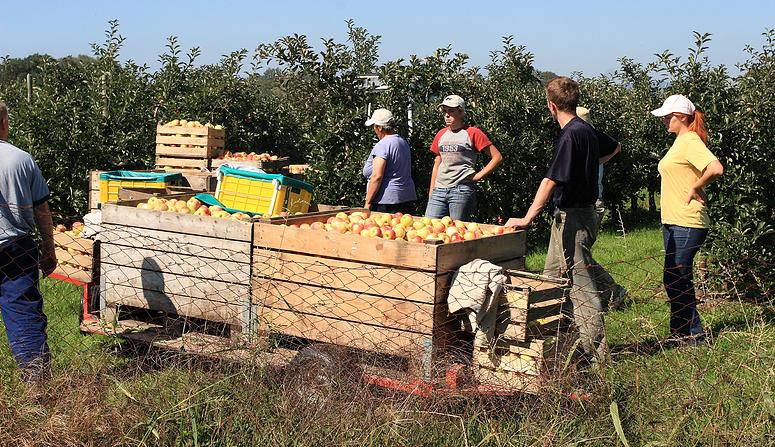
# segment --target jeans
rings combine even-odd
[[[469,221],[476,209],[476,188],[474,184],[470,183],[464,183],[448,188],[434,188],[429,199],[425,214],[428,218],[440,218],[448,216],[455,220]]]
[[[670,303],[670,331],[672,336],[692,336],[703,335],[704,332],[697,309],[695,291],[693,283],[693,259],[708,235],[708,229],[692,228],[675,225],[662,225],[663,238],[665,251],[665,258],[663,276],[663,281]]]
[[[43,299],[38,287],[39,274],[38,269],[39,256],[36,243],[27,236],[14,241],[0,249],[0,309],[11,351],[22,372],[22,378],[26,381],[35,381],[45,377],[48,373],[50,354],[46,336],[47,319],[43,311]]]
[[[603,312],[599,286],[596,281],[596,262],[593,258],[591,250],[597,235],[596,213],[594,207],[590,206],[586,208],[569,208],[562,210],[556,210],[552,226],[549,246],[543,273],[548,276],[569,278],[571,282],[570,301],[574,323],[579,332],[580,346],[588,361],[605,363],[608,357],[608,348],[605,336]]]

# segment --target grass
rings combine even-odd
[[[661,285],[661,237],[655,221],[642,218],[626,223],[624,234],[606,226],[595,246],[595,256],[630,293],[624,309],[606,315],[607,336],[614,352],[612,366],[600,376],[575,377],[560,390],[548,390],[545,395],[504,398],[414,398],[353,385],[345,393],[320,405],[310,404],[282,385],[282,376],[253,365],[211,364],[188,358],[162,360],[141,350],[126,355],[110,338],[79,335],[77,328],[79,288],[56,281],[43,280],[50,340],[55,362],[55,376],[42,398],[31,397],[19,383],[4,340],[0,346],[0,367],[6,372],[0,380],[0,445],[273,445],[296,446],[338,445],[407,446],[623,445],[610,406],[615,402],[622,435],[630,445],[681,446],[773,445],[775,338],[772,309],[758,307],[730,298],[703,303],[700,310],[713,341],[709,347],[667,349],[654,342],[667,335],[668,311]],[[528,256],[529,269],[541,269],[545,249],[539,246]],[[590,401],[568,400],[568,390],[593,393]]]

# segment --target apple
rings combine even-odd
[[[168,207],[167,203],[157,203],[154,208],[155,210],[162,211],[169,211],[169,205]]]
[[[401,239],[403,240],[406,236],[407,232],[405,228],[403,226],[399,225],[394,227],[393,230],[397,239]]]
[[[472,240],[476,238],[476,236],[474,232],[470,231],[466,231],[463,235],[463,239],[466,240]]]
[[[364,229],[364,225],[363,224],[359,222],[356,222],[352,224],[351,229],[352,233],[355,234],[361,234],[362,230]]]
[[[446,228],[445,233],[447,236],[451,237],[456,234],[458,234],[458,230],[456,227],[452,226]]]
[[[421,238],[425,239],[431,234],[429,229],[427,229],[429,228],[425,226],[417,230],[417,236],[421,237]]]
[[[325,224],[321,222],[317,221],[309,225],[310,229],[315,230],[324,230],[325,228]]]
[[[419,220],[413,222],[412,225],[415,230],[419,230],[426,227],[426,224],[423,222]]]
[[[215,205],[211,206],[210,207],[210,211],[211,215],[213,215],[224,210],[221,206]]]
[[[335,216],[335,217],[343,220],[347,220],[348,219],[348,215],[346,213],[342,212],[338,212]]]
[[[444,224],[441,219],[432,219],[431,221],[432,227],[435,233],[438,233],[445,230],[446,226]]]
[[[438,235],[438,239],[442,240],[445,243],[449,243],[451,239],[450,238],[446,233],[441,233]]]
[[[82,222],[78,221],[74,222],[73,223],[71,226],[72,229],[75,230],[76,230],[83,227],[84,224]]]
[[[458,234],[460,233],[456,233],[450,236],[450,242],[459,242],[464,240],[462,235]]]
[[[493,234],[498,235],[504,234],[505,230],[505,228],[501,226],[499,226],[493,230]]]
[[[455,221],[454,224],[457,229],[464,231],[466,230],[466,223],[462,221]]]
[[[394,227],[401,224],[401,220],[400,217],[392,217],[390,221],[390,225]]]
[[[411,238],[411,242],[421,243],[425,240],[421,237],[419,236],[415,236]]]
[[[417,230],[416,230],[413,228],[409,228],[406,232],[406,238],[407,240],[411,240],[415,237],[417,236]]]
[[[206,206],[201,206],[192,214],[199,216],[209,216],[209,211]]]
[[[471,222],[466,225],[466,229],[471,232],[476,232],[478,229],[479,231],[479,225],[475,222]]]
[[[198,208],[202,206],[202,202],[194,197],[191,197],[186,203],[189,209],[193,212],[194,212],[199,209]]]
[[[300,225],[296,224],[292,224],[291,227],[303,229],[311,229],[311,225],[307,223],[304,223]]]
[[[58,232],[62,233],[68,230],[67,229],[65,226],[66,225],[58,224],[55,229],[56,232]]]
[[[409,228],[411,227],[413,223],[413,219],[411,215],[409,214],[405,214],[400,217],[400,222],[405,228]]]
[[[180,214],[191,214],[192,212],[187,206],[176,209],[178,210],[175,211]]]
[[[453,219],[449,216],[444,216],[441,220],[445,227],[449,227],[454,225],[454,223]]]
[[[360,236],[367,237],[371,237],[371,233],[370,228],[364,228],[358,233]]]
[[[475,232],[474,230],[475,238],[479,238],[483,237],[483,232],[480,230],[476,230]]]
[[[382,231],[380,227],[376,226],[373,227],[369,229],[371,237],[378,238],[382,237]]]
[[[422,217],[420,220],[421,222],[427,226],[432,224],[430,223],[432,223],[430,218],[426,217]]]
[[[383,239],[394,240],[397,238],[397,235],[393,228],[383,228],[382,231],[382,237]]]

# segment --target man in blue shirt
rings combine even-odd
[[[7,106],[0,101],[0,310],[11,351],[21,371],[21,377],[26,382],[32,384],[47,380],[50,374],[50,356],[46,332],[47,320],[43,310],[43,299],[38,287],[39,277],[38,267],[46,277],[53,272],[57,264],[54,248],[52,219],[48,205],[49,191],[41,172],[30,155],[7,142],[9,131],[9,119]],[[39,254],[37,245],[31,236],[35,226],[39,230],[42,241],[42,254]]]
[[[507,221],[506,226],[526,228],[540,212],[547,201],[551,198],[555,207],[548,252],[544,269],[544,275],[568,277],[572,285],[570,294],[574,324],[578,329],[581,349],[585,360],[591,364],[604,364],[608,357],[608,350],[605,337],[602,302],[592,266],[596,264],[592,256],[591,250],[597,235],[596,213],[594,205],[598,197],[598,172],[600,161],[615,152],[619,143],[600,132],[575,115],[579,99],[578,83],[566,77],[558,77],[549,82],[546,87],[548,109],[562,130],[555,146],[554,157],[541,183],[530,208],[523,218],[512,218]]]

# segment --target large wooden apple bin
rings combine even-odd
[[[306,223],[325,222],[327,215],[256,221],[253,226],[252,297],[253,332],[259,337],[280,334],[407,358],[425,379],[433,377],[433,367],[455,339],[457,330],[447,311],[447,295],[452,272],[478,257],[508,268],[523,269],[526,246],[525,232],[521,231],[460,242],[433,244],[371,238],[355,235],[292,227]],[[485,231],[493,226],[481,225]]]

